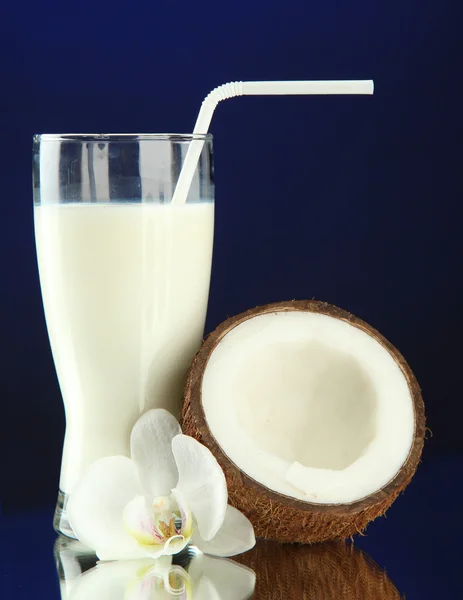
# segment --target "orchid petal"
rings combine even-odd
[[[177,483],[178,477],[178,472],[172,452],[172,441],[174,437],[181,433],[181,428],[174,416],[164,409],[152,409],[141,416],[133,428],[131,436],[131,459],[136,463],[140,479],[146,495],[151,499],[158,496],[168,496]]]
[[[131,499],[142,491],[139,482],[135,466],[130,459],[120,456],[113,456],[98,460],[89,467],[74,487],[68,501],[67,508],[69,523],[77,538],[84,544],[95,550],[100,559],[107,560],[134,558],[140,558],[147,555],[124,528],[123,519],[123,512],[126,505]]]
[[[113,600],[124,600],[127,588],[137,577],[138,571],[145,567],[146,561],[142,560],[130,560],[124,561],[99,563],[98,565],[82,574],[74,580],[68,600],[101,600],[104,598],[110,598]]]
[[[164,574],[169,572],[172,561],[171,557],[164,557],[155,562],[151,559],[99,563],[95,568],[85,572],[74,580],[69,600],[101,600],[105,598],[111,598],[111,600],[152,600],[153,583],[159,582],[161,594],[156,593],[156,598],[173,598],[170,594],[162,592]]]
[[[172,556],[164,556],[151,563],[154,567],[146,569],[144,573],[141,573],[136,584],[131,586],[129,592],[123,600],[157,600],[177,598],[182,599],[192,598],[191,594],[188,595],[191,588],[190,578],[187,572],[181,567],[177,565],[172,565]]]
[[[191,511],[183,493],[179,489],[175,488],[172,491],[172,496],[177,504],[180,516],[182,522],[181,529],[181,534],[190,540],[193,532],[193,519]]]
[[[179,523],[180,519],[180,512],[175,500],[168,497],[160,497],[154,500],[152,507],[148,505],[144,496],[138,496],[125,506],[123,518],[126,529],[141,546],[147,555],[155,559],[165,555],[173,555],[183,550],[190,540],[193,532],[190,524],[187,536],[183,530],[183,518],[181,527]]]
[[[251,569],[233,561],[220,558],[214,558],[206,555],[198,554],[192,558],[188,571],[191,578],[196,584],[194,598],[211,600],[216,597],[222,600],[247,600],[252,597],[254,591],[256,580],[256,573]],[[212,595],[212,589],[216,592],[217,596]]]
[[[194,589],[193,599],[196,598],[203,600],[222,600],[222,599],[213,583],[205,576],[202,576],[197,584]]]
[[[146,566],[146,570],[142,572],[140,570],[139,575],[141,576],[154,577],[162,579],[168,574],[172,567],[172,556],[163,555],[154,561],[150,558],[145,561]]]
[[[187,545],[189,540],[182,535],[175,535],[166,540],[162,547],[159,551],[155,552],[151,555],[155,560],[162,556],[169,556],[174,555],[182,551]]]
[[[225,477],[221,468],[214,456],[207,448],[191,437],[184,435],[178,435],[172,441],[172,448],[179,474],[177,488],[184,496],[189,505],[197,523],[202,539],[209,540],[213,538],[220,528],[223,522],[227,508],[227,489]]]
[[[174,596],[182,596],[182,598],[187,598],[192,597],[191,590],[191,579],[186,571],[181,567],[177,565],[171,567],[164,577],[164,589]]]
[[[147,546],[150,545],[163,545],[165,541],[165,537],[161,531],[157,527],[153,510],[147,504],[144,495],[138,495],[127,504],[123,512],[123,522],[125,527],[128,532],[139,544]]]
[[[243,553],[250,549],[254,546],[256,541],[253,527],[249,520],[237,509],[229,505],[226,514],[223,524],[221,528],[214,538],[208,541],[201,539],[198,535],[194,535],[193,542],[202,552],[221,557],[228,557]]]

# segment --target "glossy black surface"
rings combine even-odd
[[[461,515],[463,500],[461,480],[461,456],[449,455],[444,460],[425,459],[411,485],[389,510],[386,518],[380,518],[370,525],[365,536],[355,538],[355,548],[364,551],[386,574],[372,579],[373,591],[384,579],[408,600],[419,600],[458,596],[459,588],[461,555],[460,542],[463,532]],[[40,513],[22,512],[9,516],[3,516],[0,522],[0,597],[5,600],[21,600],[31,598],[53,600],[61,598],[53,550],[56,537],[51,525],[52,513],[51,509]],[[280,569],[287,571],[293,567],[285,561],[272,562],[272,552],[265,551],[256,564],[256,588],[263,585],[268,578],[267,570],[274,574]],[[330,598],[329,582],[344,577],[351,577],[348,559],[333,563],[326,581],[326,594],[319,598]],[[305,575],[296,568],[292,576],[294,594],[303,585],[320,584],[320,577],[312,574]],[[312,560],[310,554],[320,556],[320,550],[306,547],[307,560]],[[380,587],[377,596],[371,595],[364,598],[389,597],[394,598],[399,596],[380,596]],[[237,559],[246,565],[246,555]],[[91,559],[86,562],[86,568],[92,564]],[[261,590],[258,600],[264,600]],[[350,597],[341,593],[340,599]],[[233,580],[228,587],[233,590]],[[285,593],[292,591],[286,587]]]

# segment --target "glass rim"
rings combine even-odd
[[[35,143],[39,142],[58,141],[81,141],[101,143],[103,141],[116,141],[120,142],[139,141],[168,141],[172,142],[191,141],[197,140],[200,141],[210,141],[214,136],[210,133],[118,133],[43,133],[32,136]]]

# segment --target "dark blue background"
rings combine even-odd
[[[213,87],[230,80],[375,78],[375,97],[310,98],[304,97],[236,98],[219,105],[210,128],[215,137],[216,177],[216,240],[207,331],[231,314],[273,300],[316,298],[340,305],[374,325],[404,353],[422,386],[432,438],[426,445],[421,476],[427,490],[423,498],[415,482],[408,495],[426,504],[435,474],[441,500],[452,494],[451,515],[463,504],[458,472],[462,468],[461,395],[462,283],[460,274],[463,131],[461,88],[463,11],[461,0],[326,0],[322,2],[267,0],[182,2],[160,1],[105,2],[7,2],[0,18],[0,166],[2,193],[0,224],[0,289],[1,375],[0,381],[1,509],[4,515],[51,508],[55,502],[64,423],[63,411],[45,327],[35,260],[30,173],[31,137],[35,132],[191,132],[202,99]],[[415,512],[413,502],[398,501],[396,528]],[[449,516],[445,541],[424,522],[432,543],[449,544],[453,520]]]

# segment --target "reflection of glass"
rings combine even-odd
[[[98,559],[92,551],[78,541],[60,536],[57,539],[54,546],[54,554],[58,572],[62,600],[69,598],[71,593],[73,583],[78,576],[94,567]]]
[[[255,584],[255,574],[253,570],[228,559],[213,558],[196,552],[191,549],[173,557],[163,557],[157,561],[148,559],[97,563],[97,556],[76,541],[58,537],[55,547],[55,558],[60,580],[61,600],[171,600],[175,598],[179,600],[247,600],[252,597]]]
[[[370,557],[350,543],[339,542],[318,544],[310,546],[300,545],[279,544],[258,539],[256,546],[248,552],[234,559],[256,571],[255,600],[283,599],[288,600],[320,600],[325,599],[348,600],[400,600],[401,596],[389,578]]]
[[[58,531],[72,536],[65,515],[66,497],[85,468],[96,459],[109,455],[128,455],[130,430],[140,414],[148,408],[161,407],[178,414],[186,371],[201,342],[206,314],[212,253],[214,210],[214,189],[212,177],[212,136],[136,134],[128,135],[41,135],[34,138],[34,212],[37,252],[42,293],[50,341],[66,412],[66,431],[61,472],[59,502],[54,526]],[[189,146],[193,139],[201,139],[204,143],[186,204],[172,205],[171,199]]]

